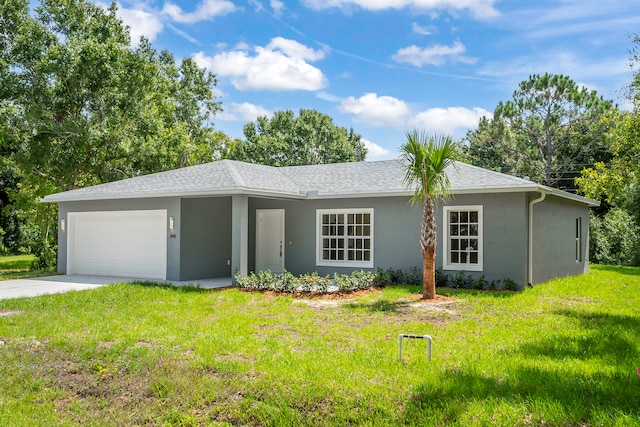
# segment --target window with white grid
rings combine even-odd
[[[483,235],[482,231],[483,227],[483,211],[482,206],[446,206],[443,208],[444,218],[443,224],[444,234],[443,244],[444,252],[444,269],[452,270],[483,271]]]
[[[373,268],[373,209],[338,209],[334,210],[321,209],[317,211],[317,266],[349,266],[369,268]]]

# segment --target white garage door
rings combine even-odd
[[[79,274],[157,279],[166,279],[167,251],[167,210],[144,210],[142,211],[92,212],[77,212],[68,214],[68,231],[67,274]]]

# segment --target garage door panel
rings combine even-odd
[[[69,214],[69,232],[68,269],[69,274],[111,275],[141,278],[166,279],[167,233],[166,229],[167,215],[165,210],[145,211],[91,212]]]

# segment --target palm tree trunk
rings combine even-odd
[[[436,224],[433,201],[425,194],[423,210],[423,217],[421,235],[421,244],[423,259],[423,299],[434,299],[436,294],[435,285],[435,252],[437,240],[437,231]]]
[[[432,249],[422,250],[423,254],[423,299],[435,299],[436,292],[435,287],[435,250]]]

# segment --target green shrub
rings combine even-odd
[[[378,267],[376,271],[374,280],[377,287],[385,287],[393,284],[391,273],[391,269],[383,270],[382,268]]]
[[[448,283],[449,277],[447,274],[445,274],[441,268],[437,268],[435,272],[435,275],[436,287],[446,287]]]
[[[268,290],[277,292],[292,293],[296,292],[313,293],[326,293],[336,290],[340,292],[348,292],[376,287],[375,274],[365,271],[355,271],[348,275],[334,273],[333,279],[329,276],[321,276],[316,272],[301,275],[297,277],[285,270],[282,275],[274,274],[269,270],[256,273],[252,273],[246,276],[236,275],[236,286],[242,289],[251,290]]]
[[[334,274],[333,282],[338,288],[338,292],[348,292],[366,289],[370,289],[374,287],[376,283],[375,278],[376,276],[370,272],[361,270],[359,271],[355,271],[348,275]]]
[[[505,278],[503,281],[505,289],[511,291],[515,291],[519,290],[519,286],[518,285],[513,279],[509,278]]]
[[[474,280],[471,275],[467,275],[465,271],[461,270],[456,273],[450,280],[450,286],[454,288],[467,289],[474,289]]]
[[[334,291],[343,292],[348,292],[400,284],[422,285],[422,274],[417,268],[413,268],[408,272],[398,269],[389,269],[385,270],[378,268],[375,273],[363,270],[355,271],[348,275],[335,273],[333,277],[328,276],[321,276],[316,272],[304,274],[297,277],[285,270],[283,274],[274,274],[268,270],[250,274],[246,276],[236,275],[236,286],[242,289],[253,290],[268,290],[277,292],[292,293],[298,292],[323,294]],[[462,270],[452,275],[444,274],[440,268],[435,271],[437,287],[449,287],[463,289],[488,290],[505,290],[516,291],[520,288],[515,281],[509,278],[492,280],[490,283],[483,274],[476,278]]]
[[[591,213],[590,222],[590,248],[591,260],[597,263],[606,264],[629,265],[640,265],[640,227],[637,226],[633,217],[627,211],[617,208],[613,208],[601,218]]]
[[[491,281],[490,288],[491,290],[495,290],[500,291],[505,289],[505,286],[502,280],[500,279],[496,279]]]
[[[31,270],[48,270],[55,269],[57,264],[57,245],[51,246],[47,242],[43,240],[32,248],[33,252],[32,252],[35,256],[34,260],[31,265]]]
[[[298,283],[298,289],[304,292],[309,292],[326,293],[331,283],[329,276],[321,276],[316,272],[312,272],[314,273],[301,275],[296,280],[294,277],[294,283]],[[296,289],[294,288],[292,291]]]
[[[488,281],[486,279],[484,274],[483,274],[474,280],[474,284],[473,288],[476,289],[482,290],[486,290],[490,289],[490,285]]]
[[[417,267],[413,267],[408,271],[401,269],[394,269],[390,268],[385,270],[379,267],[376,271],[374,280],[377,287],[382,287],[400,284],[421,285],[423,280],[422,270],[418,269]]]

